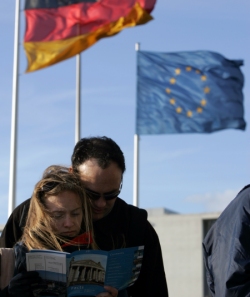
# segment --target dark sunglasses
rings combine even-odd
[[[103,194],[93,191],[89,189],[85,189],[87,195],[90,199],[95,201],[99,199],[102,195],[106,201],[111,200],[115,198],[120,194],[122,186],[122,182],[121,182],[119,190],[109,193]]]

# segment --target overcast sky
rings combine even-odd
[[[243,59],[245,64],[241,68],[245,78],[243,91],[244,95],[245,119],[248,125],[245,131],[228,129],[210,134],[148,135],[140,137],[140,189],[139,206],[145,208],[164,207],[182,213],[193,213],[223,210],[241,188],[249,183],[250,163],[249,138],[250,110],[250,88],[249,79],[250,45],[249,36],[250,20],[249,16],[250,6],[249,0],[212,0],[208,1],[192,0],[158,0],[152,13],[154,20],[144,25],[126,29],[114,37],[103,39],[81,54],[82,60],[81,68],[82,72],[81,88],[82,92],[81,125],[81,137],[105,135],[114,139],[124,151],[127,168],[124,178],[124,184],[120,197],[129,203],[133,204],[133,155],[135,124],[136,86],[136,62],[135,43],[140,42],[141,50],[167,52],[195,50],[209,50],[217,52],[229,59]],[[69,165],[75,141],[75,57],[34,73],[24,74],[26,66],[26,59],[22,44],[20,44],[20,67],[18,109],[17,183],[16,194],[17,204],[30,197],[35,184],[40,178],[44,169],[51,164]],[[0,1],[0,38],[1,42],[0,69],[0,195],[0,223],[5,223],[7,217],[9,186],[11,115],[12,92],[13,55],[15,0]],[[21,41],[24,35],[24,15],[22,10],[21,15]],[[24,0],[20,6],[24,8]]]

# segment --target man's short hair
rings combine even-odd
[[[107,168],[110,164],[112,162],[116,163],[121,170],[123,175],[126,168],[125,165],[125,160],[124,155],[119,146],[110,138],[105,136],[101,137],[95,137],[83,138],[75,145],[73,153],[71,159],[72,166],[74,171],[77,172],[80,165],[81,165],[88,160],[93,158],[97,160],[98,165],[103,169]]]

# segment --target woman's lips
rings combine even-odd
[[[71,237],[76,235],[76,231],[72,231],[68,232],[64,232],[60,235],[67,236]]]

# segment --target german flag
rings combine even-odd
[[[102,38],[112,36],[120,32],[125,28],[147,23],[152,19],[149,13],[153,10],[156,0],[26,0],[25,5],[26,27],[24,43],[28,64],[26,72],[29,72],[44,68],[69,58],[88,48]]]

